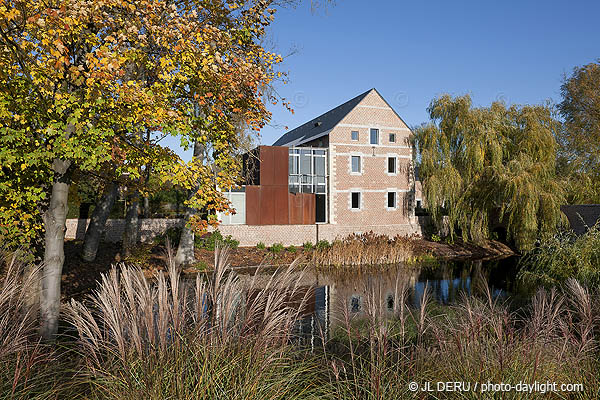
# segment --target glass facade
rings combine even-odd
[[[326,149],[305,147],[290,147],[289,152],[289,191],[295,193],[306,193],[327,194],[327,153]]]

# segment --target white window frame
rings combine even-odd
[[[385,168],[387,176],[396,176],[398,172],[398,167],[399,163],[398,162],[398,158],[396,154],[387,154],[386,159],[385,157],[386,163]],[[389,159],[392,158],[395,160],[394,163],[394,171],[392,172],[389,171]]]
[[[363,165],[363,158],[364,158],[362,153],[355,152],[351,152],[349,155],[348,162],[348,170],[350,175],[357,176],[363,175],[364,166]],[[359,157],[359,172],[353,172],[352,167],[352,157]]]
[[[364,198],[363,193],[361,189],[350,189],[349,191],[348,204],[348,209],[354,212],[358,212],[363,210],[364,206]],[[358,202],[359,204],[359,208],[353,208],[352,205],[352,195],[356,192],[359,196]]]
[[[360,139],[360,131],[356,130],[352,130],[351,133],[351,138],[350,136],[351,141],[359,141]],[[355,139],[353,138],[353,134],[355,131],[357,135],[356,134],[357,138]]]
[[[385,200],[386,210],[389,211],[394,211],[398,209],[398,193],[396,189],[388,189],[385,194]],[[389,196],[390,192],[394,194],[394,205],[393,207],[389,207]]]
[[[381,141],[381,130],[378,128],[370,128],[369,131],[369,144],[373,146],[375,145],[379,145]],[[373,130],[377,130],[377,139],[376,143],[372,143],[371,139],[372,137],[372,132]]]

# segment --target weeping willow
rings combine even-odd
[[[561,221],[560,205],[564,203],[563,189],[556,178],[556,143],[554,134],[560,125],[553,117],[550,108],[543,106],[507,106],[497,101],[487,108],[474,108],[469,95],[455,97],[443,95],[432,101],[428,109],[431,121],[415,130],[415,145],[418,151],[419,175],[422,181],[424,199],[435,222],[440,223],[444,212],[448,214],[450,233],[453,237],[459,230],[464,240],[480,241],[490,237],[490,227],[501,225],[506,228],[509,239],[513,239],[519,250],[530,250],[538,237],[555,231]]]

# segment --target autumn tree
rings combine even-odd
[[[109,163],[116,175],[139,181],[142,171],[140,165],[150,165],[161,179],[190,188],[197,182],[201,184],[190,204],[196,207],[210,206],[224,211],[229,204],[216,189],[232,186],[240,167],[231,155],[239,143],[230,116],[241,115],[251,129],[260,129],[268,117],[260,88],[275,76],[273,66],[280,58],[260,47],[260,40],[272,18],[271,1],[129,1],[123,0],[13,1],[5,0],[0,7],[0,174],[0,215],[5,236],[31,238],[41,228],[35,221],[43,218],[44,238],[44,264],[41,295],[41,333],[46,338],[52,338],[57,330],[60,301],[60,280],[64,257],[63,248],[68,191],[73,171],[96,171]],[[158,144],[147,147],[139,137],[146,130],[180,136],[184,147],[196,142],[209,144],[216,150],[214,160],[220,172],[216,177],[199,162],[185,163],[172,152]],[[198,228],[205,227],[209,221],[195,221]],[[193,112],[197,106],[202,110],[202,118]]]
[[[444,95],[433,100],[428,109],[431,122],[415,130],[415,142],[419,155],[419,175],[423,182],[423,191],[426,202],[434,220],[440,222],[446,211],[452,235],[459,229],[464,239],[479,241],[489,237],[491,227],[500,224],[505,225],[510,239],[514,239],[518,248],[524,250],[531,248],[538,235],[554,231],[561,218],[559,206],[563,204],[562,189],[555,178],[556,143],[553,137],[560,125],[553,117],[550,107],[540,106],[510,106],[495,101],[490,107],[473,107],[471,99],[468,95],[456,97]]]
[[[600,61],[575,68],[570,76],[565,76],[561,89],[562,101],[558,106],[560,112],[564,119],[564,128],[558,132],[559,154],[559,169],[566,182],[570,203],[600,203]]]

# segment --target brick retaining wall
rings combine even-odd
[[[181,219],[139,219],[140,229],[140,235],[139,240],[143,242],[149,241],[167,230],[168,228],[181,225]],[[103,236],[103,240],[107,242],[117,242],[121,241],[125,225],[125,219],[109,219],[107,221]],[[83,239],[90,220],[80,219],[67,219],[66,224],[66,228],[65,239]]]
[[[422,234],[421,227],[424,221],[424,216],[417,219],[413,219],[412,224],[390,225],[375,225],[345,226],[328,224],[312,225],[221,225],[219,229],[223,236],[230,235],[240,242],[240,246],[255,246],[259,241],[268,246],[279,242],[285,246],[294,245],[301,245],[306,242],[316,243],[319,239],[331,241],[345,237],[353,233],[363,233],[371,231],[391,237],[398,235]],[[140,241],[146,242],[159,235],[171,227],[179,226],[183,221],[179,219],[140,219]],[[113,219],[107,221],[105,232],[102,240],[109,242],[117,242],[121,240],[125,223],[124,219]],[[89,220],[79,219],[67,219],[66,239],[83,239]]]

